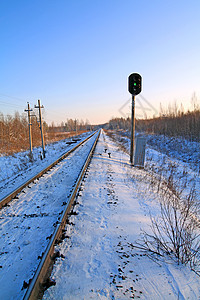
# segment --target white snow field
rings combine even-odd
[[[69,150],[74,147],[75,143],[71,145],[67,143],[72,139],[66,139],[64,140],[46,145],[45,149],[46,153],[46,158],[42,160],[40,159],[41,147],[33,148],[33,162],[30,162],[29,155],[29,151],[21,152],[8,156],[0,155],[0,200],[30,178],[37,174],[46,167],[48,166],[61,156],[63,154]],[[81,140],[80,141],[85,139],[90,133],[85,133],[77,137]]]
[[[136,249],[133,245],[140,237],[142,229],[150,232],[150,220],[149,213],[156,217],[159,213],[158,195],[150,187],[147,171],[132,167],[129,163],[129,156],[120,150],[114,142],[102,132],[93,157],[82,185],[82,189],[77,199],[78,204],[74,208],[75,215],[72,215],[66,229],[67,238],[57,248],[62,256],[56,260],[51,277],[56,281],[56,285],[51,287],[45,292],[43,299],[54,299],[58,300],[71,299],[132,299],[136,298],[145,299],[200,299],[200,277],[187,266],[178,264],[170,259],[163,259],[153,256]],[[112,153],[110,159],[108,153]]]

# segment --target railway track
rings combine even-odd
[[[70,211],[77,193],[80,183],[86,170],[99,137],[100,131],[93,134],[63,155],[55,162],[7,196],[1,202],[0,227],[3,233],[4,243],[0,243],[0,271],[2,275],[0,281],[1,286],[13,271],[17,267],[19,271],[13,278],[13,290],[19,286],[19,278],[23,272],[23,259],[30,260],[30,268],[21,284],[18,297],[16,292],[3,299],[10,299],[14,295],[15,299],[37,299],[42,291],[48,283],[48,279],[55,256],[54,247],[60,239],[63,233],[63,229],[67,221],[67,217]],[[65,197],[63,199],[63,188],[60,187],[64,180],[69,181],[68,188],[64,191]],[[0,298],[5,295],[6,289],[8,289],[9,283],[5,283],[3,289],[0,293]],[[17,196],[18,199],[14,199],[11,206],[2,207]],[[21,238],[24,241],[19,244],[15,241]],[[13,261],[15,257],[18,262],[15,267]],[[37,270],[35,261],[32,257],[37,257]],[[41,244],[38,250],[36,244]],[[61,183],[56,183],[58,178]],[[37,184],[35,180],[40,178]],[[15,254],[13,249],[16,249],[16,257]],[[55,189],[54,193],[50,188]],[[79,153],[76,158],[76,152]],[[41,233],[43,237],[38,236]],[[15,236],[11,236],[16,232]],[[17,208],[14,207],[17,203]]]
[[[1,199],[0,200],[0,208],[1,208],[6,205],[14,198],[27,186],[31,183],[38,179],[44,174],[46,173],[61,161],[67,157],[68,156],[85,142],[92,137],[95,133],[92,133],[92,134],[82,141],[74,146],[73,148],[61,155],[61,156],[48,166],[32,177],[30,178],[10,193]]]

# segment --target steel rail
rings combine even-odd
[[[63,232],[62,231],[65,227],[68,215],[70,211],[75,198],[81,181],[89,164],[90,161],[98,140],[100,133],[100,129],[91,149],[80,172],[75,185],[61,216],[59,223],[56,227],[52,236],[39,264],[34,276],[31,281],[23,299],[26,300],[30,300],[41,299],[42,295],[44,291],[44,284],[49,277],[53,266],[54,256],[54,248],[56,244],[60,239]]]
[[[7,204],[14,198],[27,186],[32,182],[37,179],[41,177],[42,175],[48,171],[57,164],[68,156],[74,151],[81,145],[93,136],[97,131],[96,131],[90,135],[85,139],[76,145],[71,149],[65,153],[63,154],[56,160],[44,169],[26,181],[21,185],[18,187],[13,191],[0,200],[0,209],[5,205]]]

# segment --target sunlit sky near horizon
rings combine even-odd
[[[16,111],[22,112],[28,100],[33,108],[39,98],[45,109],[44,118],[49,124],[53,121],[59,123],[70,118],[87,119],[90,123],[95,124],[107,122],[111,117],[120,117],[125,115],[129,112],[131,96],[127,89],[127,78],[131,73],[136,72],[141,73],[143,80],[143,89],[137,103],[137,112],[142,116],[141,104],[149,114],[159,112],[160,102],[164,108],[176,101],[179,106],[181,102],[186,109],[190,108],[193,92],[200,100],[200,0],[187,1],[183,0],[154,1],[144,0],[139,1],[131,0],[39,0],[0,0],[0,112],[7,114]]]

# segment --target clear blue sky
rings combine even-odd
[[[143,89],[141,94],[155,109],[159,110],[160,103],[165,106],[176,101],[183,104],[187,109],[190,104],[192,95],[195,91],[199,100],[200,96],[200,0],[187,1],[183,0],[139,0],[50,0],[0,0],[0,111],[6,113],[16,110],[23,111],[28,100],[32,106],[40,99],[45,108],[45,119],[50,123],[64,121],[68,118],[88,119],[92,123],[102,123],[107,121],[113,116],[121,116],[121,111],[129,109],[127,102],[130,96],[127,90],[127,77],[134,72],[140,73],[143,78]]]

